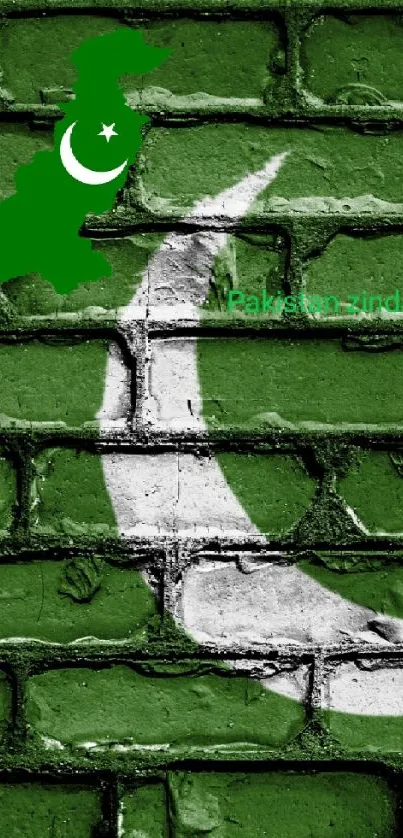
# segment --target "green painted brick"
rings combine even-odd
[[[373,556],[369,552],[365,557],[350,555],[339,560],[334,557],[327,563],[322,564],[316,560],[305,560],[299,563],[299,568],[311,576],[324,587],[357,604],[368,607],[378,614],[385,614],[401,618],[403,611],[403,568],[399,566],[399,560],[389,566]],[[373,741],[377,740],[378,732],[374,728]],[[370,735],[370,723],[367,731]]]
[[[142,838],[168,838],[168,805],[164,788],[161,784],[151,783],[139,787],[134,790],[123,795],[120,802],[120,813],[123,835],[136,836],[142,836]]]
[[[265,292],[267,296],[285,293],[284,286],[288,248],[285,238],[279,234],[269,232],[265,234],[245,234],[241,236],[228,236],[227,245],[215,260],[210,281],[210,288],[203,307],[203,316],[206,320],[213,316],[226,317],[230,320],[241,317],[248,319],[249,313],[245,311],[245,305],[234,307],[230,301],[229,291],[238,291],[244,294],[244,298],[238,297],[233,299],[246,300],[246,296],[255,295],[262,299]],[[275,310],[264,313],[264,319],[279,319],[282,315]]]
[[[46,88],[71,88],[75,78],[75,71],[69,59],[71,52],[83,41],[91,37],[113,31],[121,25],[115,18],[98,15],[85,15],[69,14],[3,21],[0,30],[0,44],[1,66],[3,73],[2,85],[21,103],[36,103],[47,100],[39,93]]]
[[[324,719],[333,741],[343,748],[348,752],[358,752],[370,754],[376,752],[380,754],[391,753],[401,754],[403,748],[403,733],[400,716],[388,716],[372,717],[368,715],[361,715],[333,712],[329,713],[324,711]],[[397,689],[392,683],[389,688],[393,691]],[[367,746],[370,741],[371,745]]]
[[[370,532],[376,532],[403,533],[403,516],[402,512],[403,496],[403,472],[401,462],[402,454],[379,450],[368,450],[360,453],[354,464],[348,472],[338,483],[338,490],[347,503]]]
[[[315,774],[279,771],[265,774],[262,770],[254,772],[173,772],[168,775],[168,792],[160,785],[144,785],[125,795],[122,802],[122,824],[126,834],[148,838],[165,838],[168,834],[176,838],[185,838],[205,834],[229,838],[264,838],[269,835],[278,838],[369,838],[392,838],[397,834],[398,804],[397,796],[383,778],[363,773],[319,771]]]
[[[266,427],[303,428],[308,431],[314,424],[327,425],[402,424],[401,401],[403,397],[402,356],[399,351],[385,352],[370,352],[360,347],[346,350],[339,339],[303,338],[290,337],[274,339],[199,339],[197,348],[201,385],[204,396],[204,413],[210,427],[237,427],[249,430]]]
[[[84,340],[73,344],[47,344],[39,341],[17,345],[13,344],[1,344],[0,349],[0,364],[2,376],[2,383],[0,395],[0,413],[4,422],[9,424],[13,421],[62,423],[68,426],[78,426],[95,420],[92,408],[94,401],[102,402],[103,379],[109,342],[100,340]]]
[[[393,838],[397,827],[397,799],[385,780],[365,774],[322,772],[315,774],[289,773],[281,772],[268,774],[261,772],[246,774],[191,774],[179,773],[171,776],[170,783],[174,809],[173,818],[175,838],[188,838],[198,824],[208,833],[239,838],[261,838],[271,835],[281,838],[343,838],[351,836],[362,838]]]
[[[74,747],[88,743],[109,744],[120,743],[130,750],[130,746],[200,747],[240,743],[259,744],[274,747],[292,740],[304,727],[305,713],[303,705],[265,689],[258,680],[232,674],[223,669],[220,674],[197,674],[197,663],[168,666],[164,675],[164,664],[155,664],[155,675],[151,674],[154,665],[150,662],[144,665],[145,675],[125,665],[102,670],[76,669],[62,669],[31,677],[27,687],[26,712],[31,734],[50,738]]]
[[[380,295],[383,303],[398,290],[397,307],[403,312],[403,280],[401,268],[403,252],[403,237],[398,234],[363,236],[338,234],[326,245],[320,255],[305,262],[304,269],[307,293],[324,296],[328,294],[336,295],[340,303],[338,316],[349,317],[356,321],[359,315],[346,311],[353,302],[352,295],[361,295],[355,303],[359,311],[367,310],[365,317],[379,317],[381,305],[379,301],[374,300],[372,304],[373,312],[370,312],[370,295]],[[334,317],[335,307],[332,302],[327,311],[324,309],[319,318]],[[392,312],[396,305],[395,301],[389,300],[386,305]],[[367,292],[365,301],[363,292]]]
[[[0,638],[21,637],[59,643],[68,643],[83,637],[94,637],[104,640],[138,639],[145,636],[148,622],[156,616],[158,607],[156,596],[144,582],[139,571],[132,568],[112,566],[90,557],[79,557],[70,561],[50,561],[0,564]]]
[[[216,457],[226,479],[231,486],[246,512],[261,532],[277,534],[287,532],[297,523],[309,506],[315,492],[316,481],[309,476],[303,464],[296,458],[290,455],[258,455],[227,452],[218,452]]]
[[[47,449],[36,461],[37,476],[33,493],[32,520],[34,529],[46,533],[116,536],[117,530],[109,499],[103,483],[102,465],[99,457],[71,449]],[[276,454],[272,456],[222,452],[217,452],[217,459],[227,479],[255,524],[264,532],[275,533],[286,532],[297,522],[310,505],[316,486],[316,480],[310,476],[301,462],[291,455]],[[174,457],[170,453],[157,457],[157,466],[164,472],[167,468],[171,469],[171,482],[161,481],[160,472],[150,454],[150,480],[146,484],[142,481],[137,484],[132,505],[124,515],[123,529],[132,532],[138,528],[141,533],[148,526],[164,531],[202,526],[206,523],[196,506],[184,518],[177,492],[178,479],[181,486],[181,473],[176,472]],[[128,466],[128,473],[135,480],[136,454],[132,454],[132,462]],[[122,498],[126,489],[122,485]],[[186,481],[182,489],[186,492]]]
[[[125,76],[122,88],[128,92],[138,89],[152,88],[148,95],[157,102],[164,90],[178,96],[199,94],[202,108],[208,100],[203,94],[221,97],[260,97],[270,83],[270,59],[279,55],[280,43],[278,28],[272,21],[198,21],[185,19],[143,23],[141,28],[149,45],[171,48],[172,54],[161,71],[154,71],[144,76]],[[74,70],[69,60],[70,53],[85,39],[109,32],[124,25],[118,18],[95,15],[60,14],[47,18],[38,18],[4,21],[0,31],[0,50],[3,75],[2,85],[18,102],[33,103],[43,101],[52,103],[65,97],[56,94],[57,87],[70,91],[75,79]],[[169,97],[166,102],[169,108]]]
[[[0,826],[1,834],[10,838],[32,838],[38,836],[47,836],[56,838],[91,838],[101,820],[100,796],[97,791],[73,785],[53,785],[38,783],[5,784],[0,786]]]
[[[402,203],[401,185],[403,162],[401,152],[402,132],[398,130],[377,135],[329,125],[315,125],[310,128],[269,127],[241,124],[208,124],[197,127],[151,129],[139,153],[138,189],[147,208],[160,213],[168,211],[185,212],[196,200],[207,195],[215,195],[252,172],[259,170],[276,154],[290,151],[274,182],[261,193],[253,207],[272,211],[298,211],[299,215],[309,212],[379,212],[379,201]]]
[[[37,459],[35,464],[37,476],[34,487],[33,502],[33,524],[43,532],[54,532],[76,534],[86,534],[89,530],[100,535],[117,536],[117,532],[114,515],[107,493],[99,489],[104,485],[101,459],[87,452],[70,449],[46,449]]]
[[[280,49],[279,34],[274,22],[246,20],[240,21],[197,21],[184,19],[175,21],[164,21],[148,24],[144,28],[147,42],[156,46],[172,48],[172,54],[161,68],[153,71],[141,78],[141,88],[153,87],[164,88],[177,95],[204,93],[221,97],[260,97],[269,81],[270,60]],[[201,97],[201,106],[209,102]]]
[[[403,41],[403,28],[401,14],[346,14],[341,16],[324,15],[316,19],[306,33],[302,43],[302,62],[304,70],[304,85],[314,95],[327,102],[339,101],[344,104],[363,104],[374,105],[381,104],[385,100],[402,100],[401,78],[403,67],[402,49]]]

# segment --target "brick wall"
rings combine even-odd
[[[226,291],[336,294],[342,301],[363,289],[386,296],[399,287],[403,237],[401,88],[403,24],[398,2],[339,2],[329,10],[316,1],[143,4],[1,3],[0,44],[0,197],[13,193],[15,171],[39,150],[51,146],[58,101],[70,97],[74,78],[67,56],[81,40],[123,26],[141,26],[152,44],[173,47],[170,61],[143,78],[123,80],[128,101],[151,116],[138,164],[108,215],[88,218],[83,232],[111,261],[114,276],[60,296],[35,273],[3,284],[0,299],[0,635],[1,835],[157,838],[200,835],[359,838],[400,835],[403,738],[399,708],[403,667],[402,607],[402,448],[401,381],[402,315],[290,312],[260,316],[226,311]],[[194,209],[206,195],[217,196],[290,146],[292,162],[241,217],[224,213],[212,198],[205,213]],[[384,728],[368,709],[373,696],[385,701]],[[238,499],[229,501],[217,476],[217,462]],[[24,248],[24,230],[17,230],[16,246]],[[196,361],[202,390],[193,384]]]

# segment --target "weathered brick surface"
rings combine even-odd
[[[188,368],[193,366],[193,356],[197,356],[203,391],[204,415],[211,428],[259,430],[272,427],[312,429],[319,426],[400,425],[400,389],[402,357],[399,351],[374,354],[362,343],[340,339],[301,338],[288,332],[284,337],[257,338],[252,342],[247,338],[234,335],[229,338],[196,339],[172,339],[152,342],[150,348],[151,360],[150,389],[155,418],[159,426],[185,429],[192,424],[192,382]],[[171,368],[177,380],[174,392],[180,394],[180,404],[171,398],[172,376],[166,374]],[[215,372],[214,378],[209,374],[212,368]],[[391,379],[394,383],[392,392],[390,386]]]
[[[151,105],[172,104],[169,98],[194,96],[194,102],[200,109],[211,104],[220,104],[221,99],[249,100],[249,105],[256,106],[263,102],[263,92],[269,93],[284,58],[278,26],[274,20],[265,22],[252,20],[236,21],[200,21],[183,18],[178,20],[145,22],[142,28],[149,44],[172,48],[172,55],[163,70],[155,70],[143,77],[127,77],[123,88],[135,99],[141,89],[141,101]],[[17,102],[53,104],[60,100],[60,90],[70,93],[75,73],[66,61],[66,56],[85,39],[109,32],[126,24],[117,17],[60,14],[48,18],[9,20],[3,24],[0,33],[3,75],[3,85]],[[182,103],[183,108],[193,103],[191,99]],[[249,50],[244,50],[245,36],[248,40]],[[218,49],[221,55],[218,65],[215,60]]]
[[[8,456],[4,456],[5,452],[3,450],[3,456],[0,457],[0,483],[1,487],[0,504],[0,528],[2,532],[6,532],[10,529],[16,509],[17,494],[16,477],[16,471],[12,460]]]
[[[260,771],[252,775],[230,772],[218,774],[176,772],[168,775],[167,788],[162,785],[142,785],[124,795],[122,803],[122,823],[125,833],[140,832],[145,827],[150,838],[160,838],[171,820],[175,835],[184,838],[193,834],[195,827],[200,828],[207,834],[231,829],[231,834],[251,838],[257,834],[274,834],[280,838],[305,838],[309,835],[337,838],[344,838],[347,832],[369,838],[376,834],[385,838],[393,834],[397,823],[396,800],[393,791],[383,779],[365,774],[361,776],[346,772],[298,776],[291,773],[265,774]],[[166,814],[168,805],[172,820]]]
[[[79,669],[59,670],[35,677],[29,682],[27,690],[27,720],[33,736],[38,735],[72,746],[88,750],[116,745],[128,751],[139,746],[163,746],[181,751],[185,748],[240,746],[247,749],[251,745],[279,746],[292,740],[303,728],[305,717],[303,706],[283,699],[265,690],[259,681],[220,672],[214,675],[206,664],[179,664],[172,666],[156,663],[153,677],[154,662],[150,661],[137,671],[127,667],[117,667],[100,671]],[[120,707],[118,715],[114,710],[117,699]],[[102,694],[102,707],[98,702]]]
[[[0,671],[0,737],[3,744],[3,747],[10,728],[12,719],[12,694],[10,681],[6,673]]]
[[[109,419],[123,419],[130,408],[129,389],[130,374],[121,363],[121,353],[117,344],[110,344],[106,341],[88,340],[84,338],[71,344],[64,342],[57,346],[38,341],[17,345],[4,343],[0,348],[0,362],[2,373],[2,386],[0,398],[0,411],[3,423],[14,427],[20,423],[35,423],[79,427],[95,421],[91,410],[91,389],[98,383],[104,369],[106,352],[109,348],[122,368],[122,375],[116,386],[116,399]]]
[[[243,555],[238,562],[203,559],[188,566],[181,576],[177,589],[176,616],[194,637],[217,648],[238,644],[242,648],[263,648],[267,645],[284,647],[288,644],[309,644],[317,642],[349,647],[352,641],[359,642],[364,639],[383,644],[384,638],[376,633],[371,623],[371,612],[367,609],[357,610],[346,600],[342,606],[331,591],[323,591],[312,581],[307,599],[300,568],[276,560],[271,563]],[[243,609],[239,609],[239,601],[244,603]]]
[[[377,659],[358,658],[353,661],[332,663],[325,689],[328,709],[337,711],[328,714],[330,734],[349,751],[365,751],[368,746],[367,735],[370,722],[368,716],[375,708],[381,695],[385,716],[379,717],[375,712],[371,721],[377,732],[371,744],[371,752],[376,749],[400,752],[402,747],[402,737],[398,719],[402,711],[401,704],[401,687],[403,675],[401,659],[384,661]],[[343,719],[344,713],[349,714]]]
[[[295,838],[396,838],[401,832],[403,592],[401,314],[378,309],[359,315],[347,312],[348,294],[392,294],[400,285],[403,220],[402,182],[401,13],[395,0],[384,0],[379,10],[342,0],[330,11],[317,0],[219,3],[180,1],[174,7],[150,0],[140,9],[131,2],[56,6],[2,2],[0,49],[0,199],[15,191],[14,174],[51,143],[58,102],[70,96],[74,77],[67,55],[84,38],[140,22],[150,43],[173,48],[167,63],[143,78],[124,78],[126,100],[152,117],[139,158],[110,214],[88,217],[82,231],[112,264],[112,276],[60,296],[39,276],[13,277],[0,288],[0,770],[0,833],[9,836],[183,838],[196,835]],[[227,311],[227,294],[232,288],[250,295],[335,294],[343,304],[337,313]],[[290,155],[273,183],[247,207],[215,198],[284,150]]]
[[[304,77],[306,89],[315,96],[328,103],[376,105],[388,101],[401,101],[401,70],[402,23],[400,14],[369,14],[361,13],[342,16],[322,15],[316,18],[306,32],[302,42]]]
[[[211,499],[206,492],[216,468],[214,458],[208,454],[198,456],[188,453],[145,454],[132,452],[125,454],[103,454],[102,461],[104,469],[113,474],[121,496],[119,528],[128,535],[166,534],[173,535],[178,532],[219,531],[230,536],[233,531],[253,533],[241,508],[228,503],[224,490],[217,497],[217,510],[211,509]],[[112,534],[117,530],[106,498],[98,497],[97,488],[101,467],[98,455],[70,448],[46,449],[35,461],[35,481],[33,485],[31,523],[34,530],[49,532]],[[316,482],[300,461],[291,455],[275,453],[258,455],[223,452],[217,456],[237,486],[237,493],[242,497],[248,494],[252,485],[254,494],[248,498],[251,505],[263,494],[264,499],[255,516],[254,524],[265,533],[277,535],[290,530],[309,509],[315,492]],[[188,495],[190,491],[207,495],[196,506]]]
[[[0,787],[0,818],[5,834],[13,838],[20,836],[27,838],[34,834],[54,834],[70,838],[74,835],[80,838],[86,838],[99,826],[101,819],[101,797],[99,791],[76,785],[58,786],[36,782],[26,783],[5,784]]]
[[[400,268],[403,239],[399,234],[361,236],[338,233],[325,243],[319,254],[307,254],[303,270],[307,294],[315,294],[324,295],[332,293],[338,296],[340,308],[336,313],[334,305],[320,313],[321,318],[345,317],[355,322],[358,320],[365,321],[379,317],[388,319],[395,308],[399,309],[393,315],[397,320],[402,317],[402,305],[400,299],[398,307],[393,301],[388,302],[389,312],[382,311],[382,306],[374,299],[371,313],[369,301],[371,295],[381,295],[383,301],[400,288]],[[357,313],[352,313],[353,295],[361,298],[354,303]],[[342,263],[344,271],[339,271]],[[364,291],[366,295],[364,302]]]
[[[251,171],[258,170],[272,155],[290,149],[292,165],[280,172],[270,192],[263,190],[254,206],[265,214],[292,212],[376,214],[382,212],[384,202],[401,205],[400,174],[403,165],[400,156],[401,132],[397,129],[387,134],[364,134],[356,129],[317,125],[310,127],[273,126],[267,127],[243,123],[206,125],[176,129],[158,128],[150,130],[141,151],[136,183],[132,190],[133,200],[138,197],[144,209],[158,217],[163,213],[183,215],[199,196],[219,192],[225,186],[223,161],[231,161],[233,182]]]
[[[16,636],[56,643],[70,643],[78,639],[93,637],[103,640],[118,640],[129,641],[135,638],[139,642],[146,637],[148,628],[156,619],[160,594],[157,577],[152,591],[145,589],[140,578],[140,572],[134,568],[107,564],[100,557],[92,556],[63,561],[28,562],[17,565],[10,562],[0,565],[0,583],[2,595],[2,605],[0,619],[0,640],[7,640]],[[133,600],[137,606],[133,610]]]

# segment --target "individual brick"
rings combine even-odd
[[[44,742],[50,739],[68,746],[90,749],[116,744],[120,749],[129,751],[140,747],[189,747],[227,746],[244,743],[277,747],[292,740],[305,725],[305,709],[299,702],[278,694],[267,687],[270,679],[261,680],[230,672],[230,668],[220,663],[216,675],[213,665],[193,661],[189,663],[166,664],[149,662],[135,667],[121,666],[101,670],[79,669],[59,669],[32,677],[27,686],[27,718],[32,736],[40,736]]]
[[[251,99],[255,105],[274,73],[269,71],[271,57],[281,62],[281,52],[278,28],[273,21],[198,21],[186,19],[141,23],[140,27],[147,43],[155,46],[168,47],[172,52],[161,71],[155,70],[143,76],[125,76],[123,87],[126,91],[140,90],[143,100],[164,104],[169,107],[172,96],[187,96],[195,94],[202,107],[209,103],[209,97]],[[68,14],[42,18],[9,20],[2,25],[0,36],[3,75],[3,85],[19,102],[32,103],[43,101],[52,103],[63,100],[63,91],[70,91],[75,80],[75,71],[69,59],[72,52],[83,40],[112,31],[123,25],[117,18],[95,15],[88,16]],[[245,37],[251,49],[245,51]]]
[[[284,645],[289,644],[347,644],[367,640],[383,644],[384,640],[380,635],[372,634],[375,602],[365,603],[364,588],[373,589],[374,573],[370,572],[352,575],[324,569],[320,575],[315,566],[286,565],[278,560],[269,561],[240,554],[238,561],[212,559],[202,559],[189,565],[183,572],[177,595],[175,617],[197,642],[213,644],[218,648],[231,647],[238,644],[242,647],[253,648],[262,644]],[[344,587],[343,596],[337,588]],[[377,600],[375,591],[372,599]]]
[[[67,448],[65,449],[46,449],[35,461],[36,476],[32,492],[32,524],[43,532],[55,532],[84,535],[90,532],[102,536],[117,535],[115,519],[109,496],[104,481],[101,458],[86,452]]]
[[[63,838],[90,838],[99,827],[101,819],[101,804],[99,792],[76,784],[62,785],[50,785],[44,781],[35,783],[7,784],[0,785],[0,821],[2,832],[10,838],[31,838],[35,836],[63,836]]]
[[[302,44],[302,61],[304,69],[304,86],[316,97],[330,103],[366,105],[381,105],[388,100],[401,100],[402,47],[403,37],[401,16],[396,14],[349,14],[341,16],[324,15],[314,21],[305,34]]]
[[[111,454],[102,456],[102,465],[105,482],[115,513],[120,532],[129,535],[148,535],[174,532],[195,535],[218,535],[225,536],[286,531],[296,523],[309,506],[317,484],[292,455],[252,455],[221,452],[214,457],[169,453],[156,455],[128,454]],[[66,507],[72,508],[70,496],[79,493],[79,471],[77,470],[77,484],[68,486],[68,477],[56,476],[46,490],[54,510],[54,493],[66,497]],[[104,490],[99,485],[98,498]],[[61,508],[54,522],[62,516]],[[94,481],[90,492],[96,492]]]
[[[118,346],[106,340],[83,340],[79,342],[54,344],[35,341],[19,344],[0,344],[0,365],[2,372],[2,384],[0,396],[0,411],[3,423],[15,425],[31,422],[40,422],[66,426],[80,426],[86,423],[95,423],[97,411],[101,408],[103,397],[103,383],[108,347],[115,358],[115,369],[116,389],[113,402],[103,416],[105,420],[124,420],[129,408],[129,372],[124,363],[121,351]]]
[[[315,774],[276,772],[268,773],[258,772],[248,773],[234,772],[169,773],[169,795],[163,785],[151,784],[140,786],[124,795],[121,802],[121,824],[125,834],[140,834],[146,838],[162,838],[168,831],[177,838],[184,838],[196,833],[219,834],[223,830],[234,837],[253,838],[257,835],[272,834],[279,838],[308,838],[315,835],[325,838],[345,838],[346,834],[359,834],[361,838],[391,838],[396,834],[398,803],[395,794],[384,779],[372,775],[344,772],[319,772]]]
[[[213,457],[171,453],[157,454],[113,453],[100,456],[71,449],[46,449],[36,460],[36,476],[32,506],[32,524],[42,532],[103,535],[141,535],[146,536],[177,532],[195,535],[227,535],[287,531],[297,522],[309,506],[315,490],[316,483],[293,456],[276,454],[272,456],[220,453]]]
[[[12,279],[2,284],[1,289],[16,315],[31,316],[61,315],[78,312],[82,312],[89,317],[101,316],[107,311],[112,311],[130,303],[146,271],[149,259],[161,240],[161,234],[150,234],[140,233],[135,235],[113,239],[95,239],[92,245],[94,250],[102,253],[112,266],[112,275],[94,282],[82,283],[68,294],[58,294],[51,283],[45,281],[36,273]]]
[[[278,771],[267,773],[257,771],[252,773],[236,772],[206,772],[194,773],[176,772],[169,775],[172,820],[171,833],[177,838],[184,838],[196,833],[227,834],[237,838],[254,838],[258,835],[272,835],[278,838],[308,838],[315,836],[322,838],[344,838],[348,835],[358,835],[362,838],[391,838],[397,834],[398,810],[398,797],[383,778],[364,773],[320,771],[314,774]]]
[[[157,592],[151,590],[140,572],[132,568],[107,565],[96,557],[81,556],[68,561],[50,561],[19,563],[0,563],[1,608],[0,613],[0,639],[16,637],[59,643],[68,643],[81,638],[94,637],[103,640],[131,640],[144,637],[148,623],[158,614]]]
[[[403,483],[402,456],[400,452],[390,452],[382,450],[363,450],[358,452],[352,465],[345,476],[338,481],[338,491],[360,521],[363,529],[372,533],[403,533],[402,503],[403,499]]]
[[[345,661],[334,665],[325,688],[323,699],[325,710],[325,716],[331,736],[347,751],[390,752],[401,752],[403,745],[403,705],[402,698],[403,676],[402,662],[393,659],[385,662],[368,659],[352,661]]]
[[[324,298],[329,297],[328,302],[324,300],[320,312],[315,313],[315,318],[337,317],[351,317],[355,322],[375,317],[394,318],[403,316],[403,289],[401,284],[400,267],[403,254],[403,236],[399,234],[380,235],[368,237],[338,234],[329,242],[320,255],[306,261],[304,269],[307,296],[318,295]],[[340,264],[344,268],[340,272]],[[335,296],[338,302],[333,301]]]
[[[237,428],[250,431],[271,428],[328,429],[331,425],[368,426],[400,424],[401,420],[400,402],[403,396],[402,359],[400,351],[375,351],[371,341],[345,341],[316,337],[307,338],[291,335],[286,337],[255,338],[235,337],[198,339],[197,348],[191,340],[182,344],[182,368],[175,369],[166,343],[165,388],[159,388],[160,414],[171,409],[171,422],[174,409],[184,415],[186,400],[193,402],[193,383],[196,379],[194,356],[196,356],[204,418],[209,428]],[[173,397],[169,409],[164,394],[170,391]],[[200,410],[196,400],[192,413],[197,416]],[[179,381],[184,381],[182,401],[179,389]]]
[[[51,148],[51,133],[47,130],[29,130],[26,125],[3,123],[1,127],[0,136],[0,197],[1,201],[15,193],[16,189],[14,178],[17,170],[31,162],[32,157],[38,152]],[[15,235],[21,234],[20,229]]]
[[[9,458],[0,451],[0,532],[9,530],[12,524],[17,497],[16,486],[16,473],[13,464]]]
[[[164,236],[157,249],[151,254],[134,297],[124,316],[130,317],[145,317],[145,306],[148,306],[148,319],[151,326],[165,321],[178,323],[182,320],[230,320],[235,317],[248,317],[248,311],[235,302],[239,299],[246,299],[248,295],[260,295],[277,299],[284,285],[288,247],[285,234],[274,231],[263,234],[241,234],[234,236],[212,231],[185,234],[171,232]],[[271,311],[265,311],[264,318],[280,319],[282,308],[277,306]]]
[[[1,65],[3,73],[2,86],[6,88],[19,103],[36,103],[49,101],[46,91],[57,90],[56,101],[64,101],[63,89],[71,89],[77,73],[70,60],[71,52],[84,40],[113,31],[121,25],[118,20],[108,16],[96,15],[63,14],[46,17],[41,17],[9,19],[2,22],[0,33],[0,43]]]
[[[250,174],[261,170],[274,156],[289,151],[288,155],[271,184],[260,191],[253,204],[253,212],[310,214],[334,213],[370,215],[395,210],[389,203],[401,205],[402,199],[400,185],[403,169],[401,150],[402,134],[400,130],[378,134],[366,134],[350,128],[316,125],[309,128],[277,127],[268,128],[251,124],[206,124],[198,127],[155,128],[149,131],[141,150],[137,172],[137,187],[132,190],[133,202],[141,198],[144,207],[160,216],[168,212],[184,216],[201,198],[218,195]],[[214,212],[217,217],[237,217],[236,208],[223,202]],[[252,208],[248,213],[240,207],[240,215],[252,213]]]
[[[182,318],[193,318],[208,321],[215,318],[231,320],[235,317],[248,317],[248,311],[236,301],[251,295],[263,296],[278,295],[284,285],[288,247],[285,236],[280,233],[225,235],[221,233],[198,232],[187,234],[169,233],[151,257],[136,295],[136,304],[149,305],[149,320],[160,320],[178,321]],[[264,313],[264,318],[280,319],[281,307]]]

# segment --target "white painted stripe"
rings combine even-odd
[[[152,531],[170,530],[190,533],[195,521],[204,520],[207,533],[209,523],[217,532],[240,531],[259,534],[228,485],[217,463],[213,460],[204,471],[196,456],[167,457],[163,469],[157,456],[152,467],[150,457],[129,457],[125,455],[109,455],[102,458],[105,481],[121,533],[138,532],[148,521]],[[205,300],[214,259],[227,242],[227,234],[203,231],[192,235],[169,234],[151,259],[139,287],[128,306],[118,312],[121,323],[138,319],[141,309],[150,311],[154,306],[173,318],[184,317],[199,318],[199,307]],[[326,620],[338,628],[338,633],[348,638],[352,628],[357,631],[373,613],[344,600],[340,595],[330,593],[295,567],[291,572],[299,598],[291,602],[296,627],[300,608],[300,627],[309,634],[312,643],[323,643]],[[235,219],[244,216],[259,193],[273,181],[287,156],[286,152],[272,158],[266,166],[214,197],[208,197],[197,203],[189,213],[188,219],[218,216]],[[360,693],[359,701],[353,689],[348,689],[342,698],[343,690],[333,692],[333,708],[373,715],[388,715],[391,701],[385,701],[391,680],[379,678],[375,690]],[[270,577],[270,614],[267,609],[248,615],[255,620],[256,635],[266,634],[272,626],[284,624],[284,604],[290,597],[290,575],[284,574]],[[200,429],[206,427],[201,414],[201,397],[197,373],[196,354],[192,352],[186,373],[186,389],[192,404],[195,422]],[[183,624],[197,637],[203,634],[202,610],[216,607],[212,600],[193,602],[188,592],[186,610],[194,616]],[[116,364],[110,359],[107,371],[103,404],[99,414],[101,430],[107,427],[104,417],[111,414],[110,404],[115,392],[114,382],[109,379],[115,375]],[[175,389],[183,385],[183,377],[177,375],[175,354],[170,354],[171,362],[166,362],[164,373],[167,391],[171,393],[172,405],[181,401]],[[403,621],[378,615],[378,624],[383,626],[383,634],[378,636],[379,643],[403,639]],[[281,686],[281,679],[269,679],[266,685],[284,695],[303,695],[299,687]],[[240,614],[255,606],[241,597],[236,606]],[[216,599],[225,602],[226,582],[216,590]],[[218,643],[223,624],[217,621],[215,638]],[[307,622],[307,615],[313,607],[318,617]],[[374,640],[375,635],[371,632],[369,639]]]

